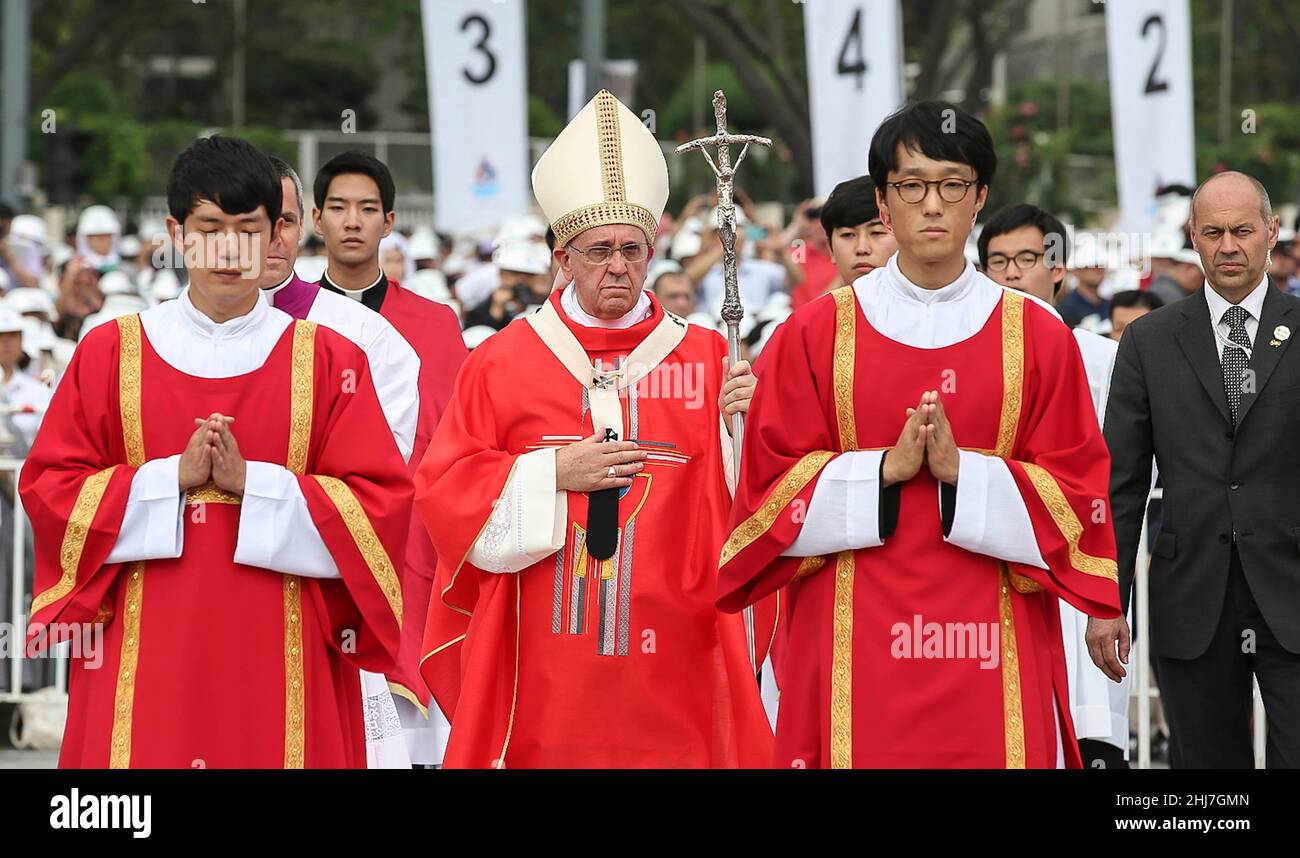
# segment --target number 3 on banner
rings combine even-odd
[[[481,52],[486,59],[487,66],[485,71],[480,75],[476,75],[467,68],[462,68],[462,73],[466,80],[475,85],[484,85],[494,76],[496,69],[496,58],[489,48],[487,44],[491,34],[491,26],[487,19],[480,14],[472,14],[465,17],[460,23],[459,28],[461,32],[467,31],[470,26],[476,24],[480,27],[479,39],[472,47]]]
[[[858,7],[854,11],[852,21],[843,41],[838,57],[836,70],[838,75],[856,75],[856,90],[861,91],[863,87],[863,79],[869,68],[866,61],[861,26],[862,7]],[[855,48],[856,60],[850,61],[850,47]]]
[[[1169,85],[1166,80],[1157,80],[1157,73],[1165,51],[1167,37],[1165,23],[1160,14],[1150,15],[1144,22],[1140,34],[1145,38],[1152,27],[1157,27],[1159,31],[1159,39],[1156,54],[1146,80],[1144,94],[1151,94],[1168,91]]]

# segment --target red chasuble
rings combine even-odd
[[[421,672],[453,724],[444,764],[449,767],[712,767],[767,766],[771,758],[771,732],[763,712],[741,617],[719,613],[712,604],[717,584],[716,552],[723,541],[730,499],[723,472],[718,397],[725,344],[717,334],[670,317],[684,336],[652,373],[619,395],[626,437],[642,439],[652,456],[619,502],[620,545],[611,561],[593,561],[585,551],[586,494],[569,492],[564,549],[516,573],[493,574],[470,565],[467,554],[485,527],[520,455],[545,446],[561,446],[594,433],[586,391],[526,319],[516,320],[472,353],[457,382],[456,395],[416,476],[418,504],[440,558],[436,598],[430,609]],[[666,319],[654,298],[652,317],[625,330],[590,329],[571,322],[560,307],[558,291],[550,303],[589,361],[601,358],[605,367],[626,356]],[[774,612],[755,621],[759,664],[774,632]]]
[[[135,314],[96,329],[80,344],[57,391],[22,473],[20,491],[35,532],[36,579],[29,645],[36,647],[93,625],[102,631],[102,665],[74,657],[69,678],[69,715],[59,764],[66,767],[364,767],[366,762],[358,670],[390,671],[398,645],[403,599],[392,557],[402,557],[410,514],[412,485],[396,445],[366,439],[392,439],[360,350],[340,335],[302,320],[288,327],[261,368],[232,378],[197,378],[174,369],[154,352]],[[183,554],[177,559],[105,564],[121,525],[133,475],[143,462],[179,453],[195,429],[191,418],[216,411],[237,417],[234,430],[245,460],[282,463],[295,474],[321,536],[340,570],[341,579],[303,578],[234,563],[241,500],[210,483],[187,493]]]
[[[741,480],[721,561],[718,606],[733,611],[785,586],[789,611],[774,764],[780,767],[1053,767],[1059,740],[1068,766],[1080,765],[1071,722],[1059,624],[1058,596],[1094,617],[1119,614],[1115,551],[1108,506],[1109,457],[1095,418],[1082,363],[1070,332],[1045,310],[1009,291],[978,333],[946,349],[920,349],[888,339],[867,324],[851,287],[843,287],[794,313],[768,344],[748,422]],[[926,467],[900,488],[898,527],[882,546],[821,558],[780,557],[796,538],[822,468],[840,451],[886,448],[896,442],[906,412],[926,389],[939,389],[959,447],[1005,459],[1024,500],[1047,571],[966,551],[943,540],[937,484]],[[973,656],[978,633],[998,647],[994,663]],[[1053,699],[1064,727],[1058,737]]]
[[[425,453],[441,416],[448,407],[457,374],[468,354],[456,315],[449,307],[422,297],[389,280],[380,313],[414,349],[420,360],[419,387],[419,408],[415,439],[408,465],[413,476]],[[391,689],[425,711],[428,697],[424,682],[419,678],[418,667],[428,607],[433,593],[433,581],[437,565],[437,555],[419,515],[413,509],[407,545],[405,569],[402,583],[404,596],[404,619],[396,670],[388,675]]]

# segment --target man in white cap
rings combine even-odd
[[[528,240],[513,240],[498,247],[493,256],[494,266],[498,272],[497,284],[489,296],[466,313],[465,322],[467,327],[482,325],[498,330],[503,329],[512,319],[545,301],[551,289],[550,266],[551,256],[545,245]]]
[[[22,370],[24,322],[17,314],[8,309],[0,309],[0,411],[11,418],[21,437],[23,456],[33,442],[45,409],[51,397],[51,389]]]
[[[120,235],[120,223],[115,213],[111,208],[101,205],[93,205],[83,210],[78,221],[76,235],[77,253],[89,266],[102,274],[118,265],[121,259],[118,249],[118,243]]]
[[[775,616],[755,619],[754,646],[748,646],[743,618],[719,614],[713,606],[717,561],[730,501],[724,452],[732,443],[720,414],[745,410],[753,384],[747,366],[737,366],[730,381],[723,374],[724,339],[670,314],[643,286],[669,187],[661,146],[635,115],[606,91],[599,92],[557,138],[533,170],[533,190],[555,233],[554,256],[570,284],[476,348],[460,373],[453,401],[416,476],[420,509],[440,558],[436,598],[430,608],[420,671],[452,723],[446,767],[766,767],[772,738],[754,678],[774,632]]]
[[[11,288],[34,287],[39,284],[46,245],[45,223],[32,215],[14,215],[12,209],[0,202],[0,272],[6,273]]]

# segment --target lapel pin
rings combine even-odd
[[[1269,342],[1270,347],[1279,348],[1282,344],[1280,340],[1274,339]]]
[[[1275,328],[1273,333],[1275,338],[1280,341],[1285,341],[1291,336],[1291,330],[1286,325],[1280,325]]]

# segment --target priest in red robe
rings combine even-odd
[[[381,315],[400,334],[418,357],[418,409],[414,446],[410,461],[412,474],[424,456],[437,425],[450,400],[457,373],[468,355],[457,315],[449,306],[426,299],[386,276],[380,264],[380,242],[394,230],[395,184],[388,166],[367,152],[347,151],[332,158],[321,167],[313,182],[315,228],[325,241],[328,264],[319,284],[322,291],[344,296]],[[413,762],[423,764],[440,763],[446,732],[438,712],[429,710],[429,692],[417,673],[422,640],[438,557],[419,516],[413,512],[403,573],[404,590],[408,595],[397,668],[388,675],[388,685],[395,698]]]
[[[1091,616],[1113,617],[1119,608],[1114,539],[1108,505],[1109,456],[1093,413],[1087,377],[1071,332],[1045,309],[979,275],[962,252],[997,165],[992,142],[982,123],[948,103],[926,102],[905,108],[882,123],[871,144],[870,167],[880,206],[900,245],[888,264],[796,311],[766,346],[750,419],[730,535],[721,553],[719,607],[735,611],[784,586],[789,611],[774,762],[779,767],[1078,767],[1061,642],[1058,596]]]
[[[717,405],[748,396],[747,366],[724,376],[722,338],[666,312],[643,286],[657,226],[669,190],[666,166],[659,144],[635,115],[604,90],[581,111],[542,157],[533,174],[534,191],[556,234],[555,256],[571,284],[553,294],[537,313],[513,322],[472,352],[457,382],[456,395],[417,474],[418,504],[441,560],[420,669],[452,722],[446,767],[728,767],[769,765],[772,740],[754,676],[774,632],[775,612],[756,618],[750,638],[742,618],[715,610],[716,562],[730,501],[724,457],[731,443]]]
[[[339,334],[272,309],[257,287],[282,204],[280,182],[267,158],[242,140],[215,137],[198,140],[176,160],[168,185],[169,231],[190,272],[191,285],[178,299],[96,329],[79,346],[51,405],[21,477],[20,492],[34,529],[37,565],[29,644],[34,650],[75,633],[88,635],[102,647],[102,662],[73,657],[69,681],[69,713],[59,764],[69,767],[361,767],[365,760],[358,668],[385,672],[395,663],[404,599],[393,561],[403,555],[411,506],[411,480],[381,410],[363,353]]]

